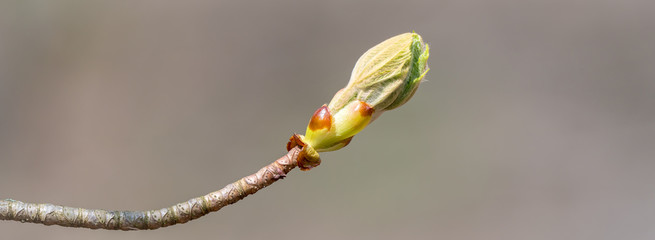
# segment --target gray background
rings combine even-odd
[[[356,59],[369,48],[391,36],[414,30],[431,45],[430,72],[414,98],[401,109],[388,112],[356,137],[348,148],[322,155],[324,164],[308,172],[293,171],[287,178],[237,204],[189,223],[153,231],[127,232],[75,229],[0,221],[1,239],[534,239],[655,239],[655,13],[655,1],[357,1],[338,1],[3,1],[0,5],[0,198],[108,209],[148,209],[164,207],[215,190],[254,171],[283,155],[285,142],[293,132],[303,132],[311,113],[345,85]]]

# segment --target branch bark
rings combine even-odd
[[[25,203],[10,199],[0,200],[0,220],[9,220],[42,224],[95,229],[122,230],[151,230],[187,222],[218,210],[225,206],[232,204],[285,177],[287,173],[298,165],[297,159],[300,151],[300,147],[294,147],[284,156],[254,173],[226,186],[220,190],[169,207],[156,210],[140,211],[110,211],[98,209],[92,209],[76,208],[50,204]]]

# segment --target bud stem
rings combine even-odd
[[[6,220],[81,228],[116,230],[151,230],[187,222],[218,210],[225,206],[232,204],[266,187],[283,178],[294,168],[298,165],[297,159],[301,149],[297,147],[289,150],[287,154],[255,173],[230,184],[220,190],[166,208],[144,211],[111,211],[96,209],[75,208],[50,204],[25,203],[10,199],[0,200],[0,220]]]

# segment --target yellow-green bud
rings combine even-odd
[[[361,101],[365,102],[375,109],[374,120],[383,112],[401,106],[411,98],[428,70],[427,61],[429,54],[429,48],[417,33],[406,33],[391,38],[371,48],[359,58],[354,68],[348,85],[335,94],[328,107],[332,111],[338,111],[352,101]]]
[[[295,135],[290,141],[288,148],[299,145],[303,146],[303,151],[314,158],[304,162],[299,160],[301,169],[306,170],[319,164],[318,152],[331,151],[339,149],[347,145],[354,136],[385,111],[393,109],[404,104],[412,97],[428,70],[427,61],[429,54],[429,48],[417,33],[405,33],[386,40],[370,49],[360,57],[354,68],[348,86],[338,91],[328,105],[324,105],[315,112],[308,125],[305,136]]]

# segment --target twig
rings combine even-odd
[[[306,136],[294,134],[286,146],[289,153],[255,173],[231,184],[218,191],[163,209],[146,211],[111,211],[68,207],[49,204],[25,203],[9,199],[0,201],[0,220],[8,220],[83,228],[121,230],[155,229],[189,221],[200,217],[234,203],[286,176],[289,171],[298,166],[305,171],[319,165],[321,161],[318,152],[333,151],[347,146],[353,137],[384,112],[398,107],[404,104],[412,97],[428,70],[427,63],[429,48],[417,33],[405,33],[386,40],[370,49],[357,61],[348,85],[336,93],[329,105],[323,105],[313,114],[306,131]]]
[[[151,230],[187,222],[218,210],[225,206],[232,204],[285,177],[287,173],[298,165],[297,160],[300,148],[296,147],[289,150],[287,154],[269,165],[262,168],[257,172],[228,185],[220,190],[163,209],[144,211],[109,211],[97,209],[91,209],[77,208],[48,204],[25,203],[10,199],[0,200],[0,220],[9,220],[42,224],[95,229],[122,230]]]

